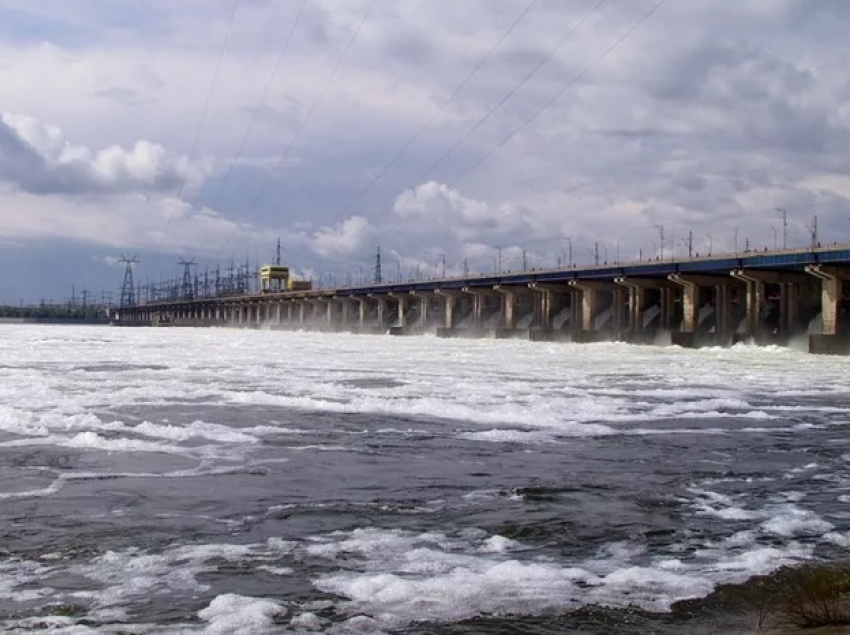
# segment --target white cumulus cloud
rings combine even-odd
[[[43,123],[31,116],[3,112],[0,116],[0,180],[21,190],[38,194],[76,194],[165,191],[179,189],[184,183],[194,188],[203,180],[204,172],[199,166],[192,166],[187,159],[171,154],[162,146],[140,139],[130,148],[113,145],[97,150],[74,144],[66,139],[61,129]]]

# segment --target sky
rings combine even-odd
[[[136,281],[157,282],[182,276],[181,260],[194,260],[200,274],[238,262],[271,263],[279,237],[285,264],[324,285],[343,285],[371,278],[377,249],[381,249],[384,279],[549,267],[564,263],[615,262],[666,255],[810,245],[815,216],[821,243],[850,241],[850,48],[850,3],[839,0],[460,0],[445,3],[423,0],[0,0],[0,302],[63,301],[73,293],[118,293],[123,277],[122,256],[137,256]]]

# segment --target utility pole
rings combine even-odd
[[[376,261],[374,273],[374,284],[382,284],[382,273],[381,252],[379,246],[376,253]]]
[[[528,267],[527,257],[527,253],[525,249],[523,249],[522,254],[522,264],[523,272],[527,271]]]
[[[568,264],[571,269],[573,265],[573,247],[571,237],[567,237],[568,245]]]
[[[281,262],[281,242],[279,236],[277,240],[276,251],[276,255],[275,264],[280,266]]]
[[[469,268],[468,259],[465,258],[463,262],[463,274],[465,278],[468,278],[469,274]]]
[[[440,277],[444,279],[446,276],[446,258],[445,254],[442,254],[441,258],[440,269]]]
[[[783,223],[783,249],[787,249],[787,212],[785,208],[781,208],[777,207],[776,211],[780,213]]]

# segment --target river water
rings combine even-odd
[[[613,633],[705,633],[737,625],[731,616],[700,606],[717,585],[740,582],[789,564],[845,558],[850,547],[850,360],[779,348],[685,349],[607,344],[584,345],[213,329],[6,326],[0,329],[0,629],[5,632],[106,633]],[[690,599],[687,615],[676,602]]]

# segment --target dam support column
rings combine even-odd
[[[500,319],[500,325],[496,327],[494,335],[498,339],[522,337],[530,339],[530,325],[541,320],[543,311],[541,305],[545,300],[544,296],[533,292],[527,286],[517,287],[497,285],[493,289],[501,296]],[[521,319],[524,326],[519,329]]]
[[[389,326],[389,333],[392,335],[405,335],[409,333],[407,316],[410,294],[391,293],[388,295],[397,301],[397,313],[395,322]]]
[[[387,328],[388,306],[388,300],[385,295],[369,294],[369,297],[374,300],[376,307],[376,318],[370,330],[374,333],[381,333]]]
[[[611,297],[612,322],[616,325],[618,318],[614,317],[618,313],[622,314],[622,306],[617,307],[617,286],[612,282],[572,280],[568,283],[581,293],[581,303],[575,303],[580,312],[576,317],[580,318],[575,323],[578,327],[573,332],[573,341],[580,342],[593,342],[603,340],[603,330],[597,327],[598,319],[604,309],[602,295],[608,293]]]
[[[678,291],[678,287],[671,287],[667,286],[660,289],[660,294],[659,303],[661,328],[665,331],[671,333],[674,331],[675,312],[675,302]]]
[[[434,292],[439,296],[443,297],[444,301],[444,317],[443,326],[437,328],[437,337],[452,337],[456,335],[455,322],[456,317],[455,309],[458,298],[462,295],[461,291],[445,289],[438,289]]]
[[[339,316],[340,314],[340,320],[338,326],[338,330],[350,330],[352,324],[353,306],[353,302],[350,298],[344,297],[335,297],[333,300],[340,305]]]
[[[418,318],[417,322],[413,327],[420,331],[425,330],[428,328],[430,321],[430,305],[433,294],[428,293],[411,291],[409,294],[417,302],[418,310]]]
[[[765,279],[756,272],[748,272],[738,269],[729,272],[733,278],[743,281],[746,286],[745,297],[746,321],[745,338],[757,341],[764,339],[765,335],[765,308],[766,298]]]
[[[627,293],[626,308],[626,316],[624,328],[619,329],[617,333],[618,340],[629,342],[643,342],[647,340],[643,325],[643,315],[646,303],[646,287],[637,280],[633,281],[623,276],[615,277],[615,283],[624,287]]]
[[[809,335],[809,352],[821,354],[850,354],[850,336],[842,319],[842,303],[844,282],[850,275],[850,271],[823,265],[807,265],[805,271],[821,280],[821,301],[822,333]]]
[[[737,269],[730,272],[733,277],[746,283],[746,337],[753,338],[760,343],[772,343],[778,341],[785,341],[799,330],[800,288],[809,284],[813,277],[802,274]],[[769,297],[776,297],[778,291],[779,301],[778,306],[774,303],[767,305]],[[773,294],[768,292],[768,284],[774,288]],[[772,310],[768,320],[767,309],[769,305]]]
[[[674,273],[669,275],[669,279],[682,286],[682,321],[680,329],[671,333],[672,343],[687,348],[697,348],[698,313],[700,297],[700,285],[695,279]]]
[[[368,311],[369,307],[367,298],[363,297],[355,297],[355,299],[358,303],[358,308],[357,323],[356,327],[352,329],[355,332],[363,332],[366,326]]]
[[[715,332],[716,338],[723,338],[724,344],[732,338],[736,327],[734,326],[732,307],[732,286],[728,284],[718,284],[715,288],[715,295],[714,299],[715,307]]]
[[[668,276],[670,280],[682,287],[682,320],[680,328],[671,331],[671,340],[673,344],[689,348],[693,348],[703,345],[728,345],[732,340],[732,332],[734,328],[731,307],[731,295],[733,290],[740,286],[737,281],[726,277],[716,277],[675,273]],[[704,306],[714,310],[714,322],[713,329],[709,325],[700,332],[702,319],[708,319],[710,315],[701,317],[701,310]]]
[[[530,339],[540,341],[550,341],[565,337],[570,330],[575,327],[575,322],[571,320],[570,312],[576,303],[576,297],[580,295],[579,291],[568,284],[546,283],[533,282],[528,285],[530,290],[540,296],[538,328],[532,329],[529,334]],[[567,329],[562,328],[567,325]]]
[[[334,330],[336,319],[335,303],[334,303],[332,298],[326,298],[321,301],[325,303],[325,324],[324,326],[326,331],[330,331]]]
[[[497,338],[508,338],[516,336],[517,322],[517,292],[514,288],[497,285],[493,288],[500,296],[501,305],[500,310],[500,324],[496,328],[494,335]]]
[[[488,318],[487,311],[488,299],[501,295],[497,291],[489,289],[475,289],[468,287],[463,287],[462,292],[472,298],[473,308],[472,307],[473,324],[469,334],[477,336],[484,336]]]

